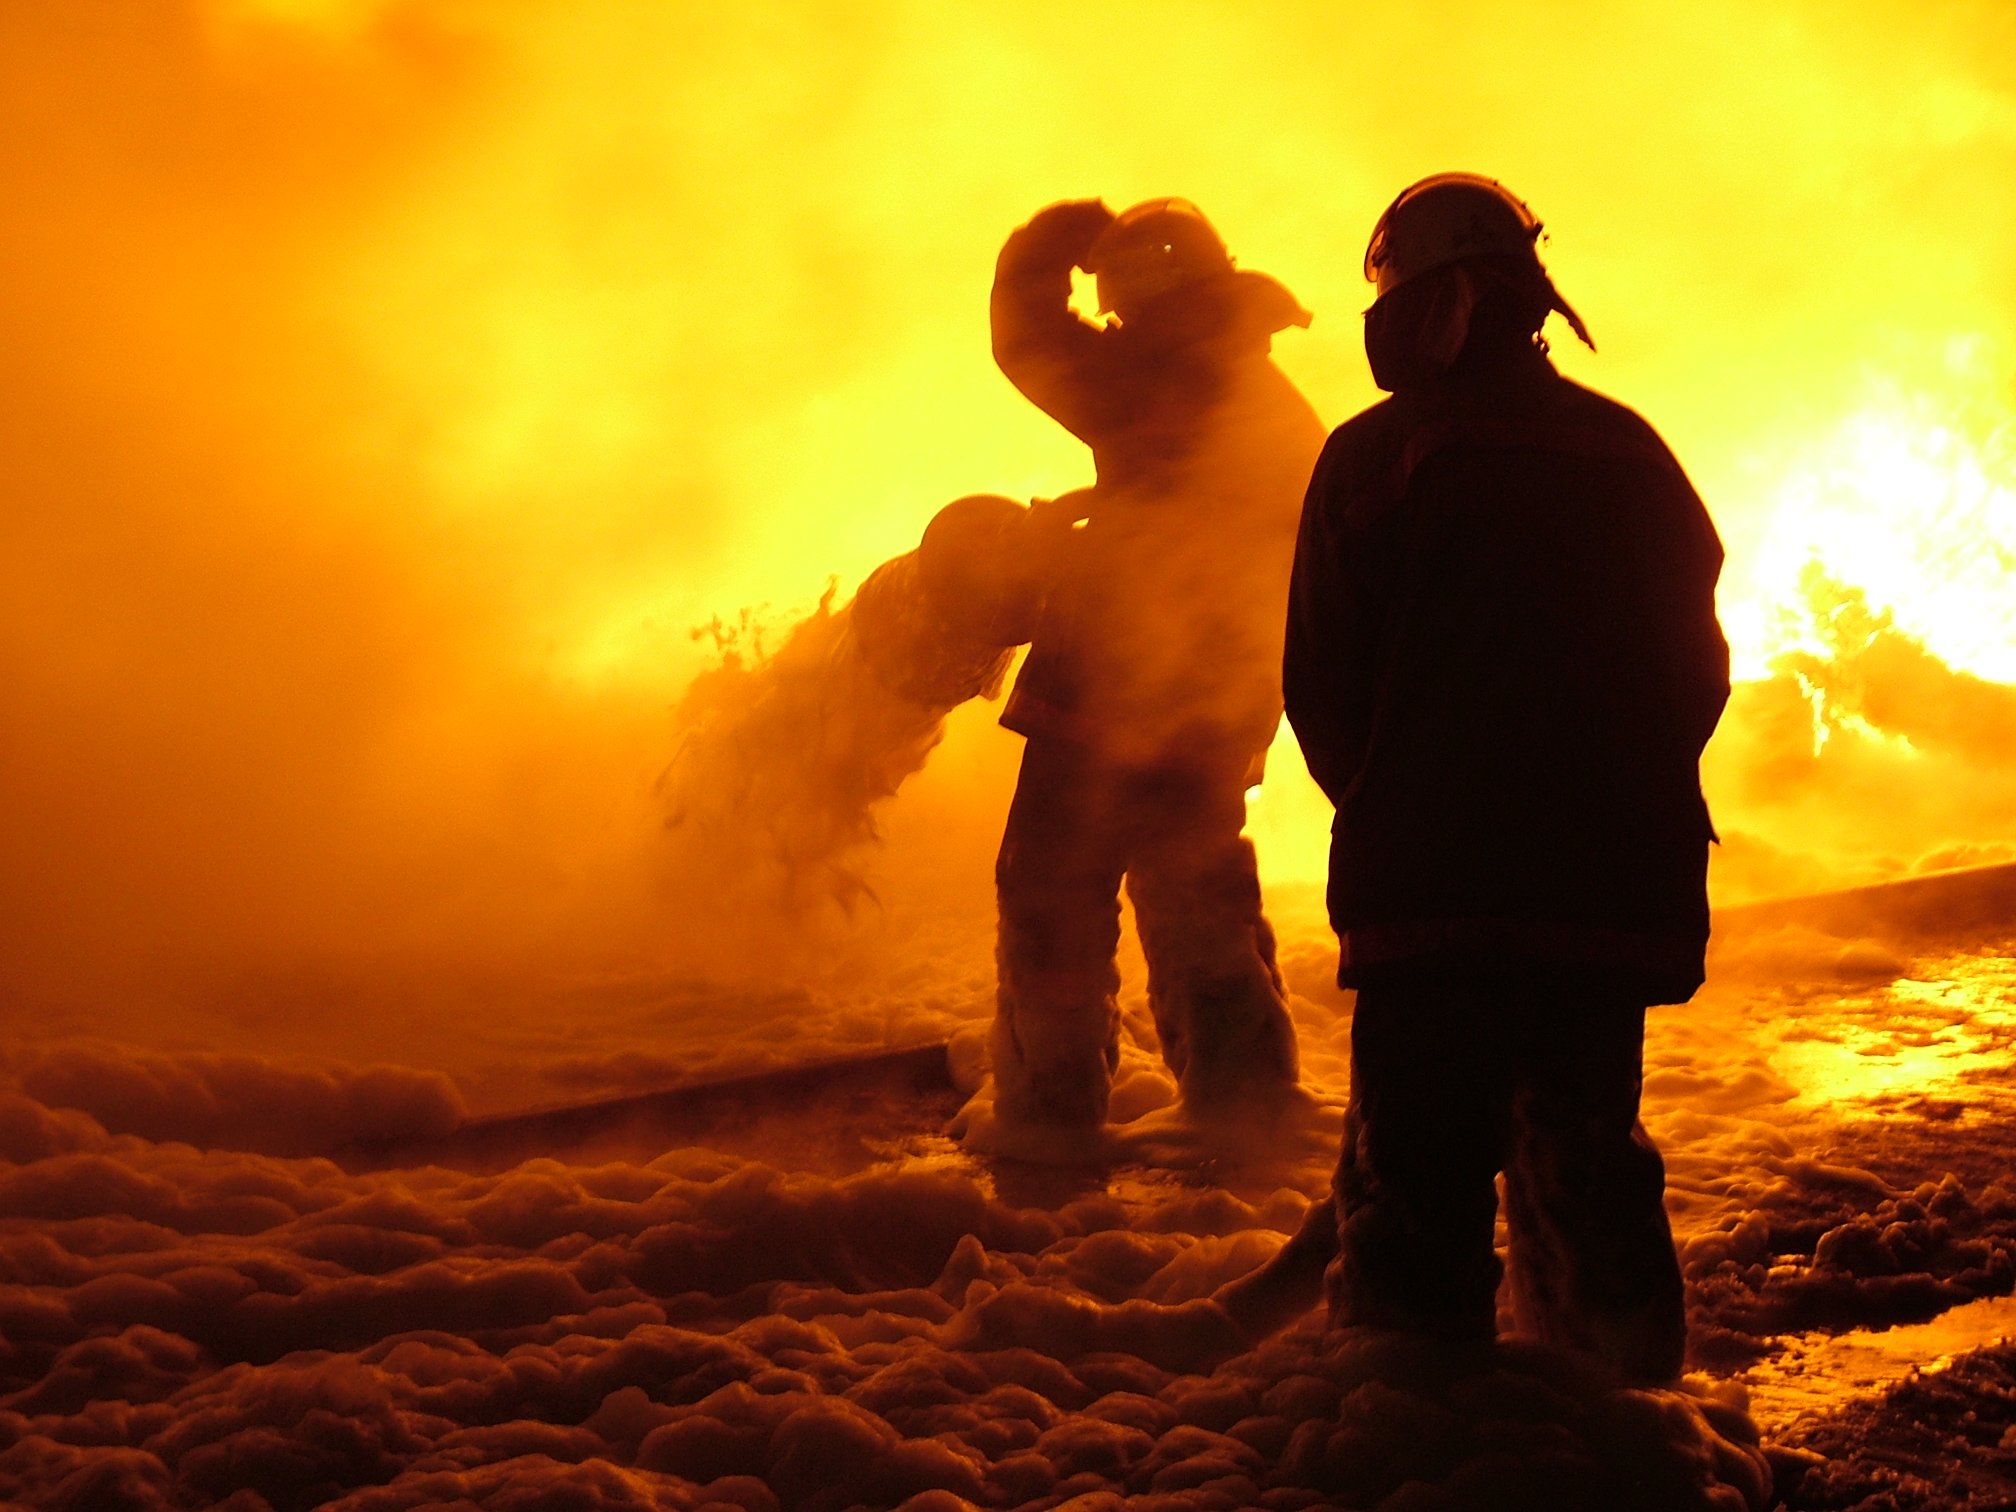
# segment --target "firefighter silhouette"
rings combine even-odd
[[[1235,1314],[1262,1330],[1310,1305],[1327,1261],[1332,1320],[1477,1341],[1492,1338],[1500,1264],[1493,1249],[1497,1175],[1503,1174],[1514,1308],[1522,1331],[1596,1354],[1632,1382],[1671,1381],[1685,1350],[1681,1281],[1664,1207],[1662,1162],[1638,1122],[1644,1011],[1686,1000],[1701,983],[1708,921],[1704,876],[1711,831],[1697,761],[1727,698],[1728,653],[1713,606],[1722,548],[1699,498],[1657,433],[1632,411],[1557,374],[1539,332],[1551,312],[1589,339],[1536,256],[1540,222],[1495,180],[1450,173],[1410,186],[1377,223],[1364,268],[1379,290],[1364,332],[1374,379],[1392,395],[1336,430],[1312,477],[1296,554],[1284,670],[1287,711],[1315,778],[1336,805],[1328,896],[1344,985],[1356,988],[1351,1099],[1333,1196],[1265,1271],[1220,1293]]]
[[[1027,740],[998,858],[998,1002],[991,1040],[996,1112],[1003,1126],[1072,1138],[1104,1122],[1118,1052],[1117,953],[1122,885],[1136,912],[1155,1026],[1186,1108],[1203,1112],[1278,1096],[1298,1082],[1298,1058],[1244,823],[1246,798],[1280,718],[1279,662],[1287,580],[1303,488],[1325,432],[1311,407],[1269,358],[1273,335],[1310,318],[1280,282],[1236,267],[1215,230],[1189,201],[1164,198],[1115,215],[1098,200],[1052,204],[1011,235],[1000,255],[990,304],[996,362],[1023,394],[1091,448],[1097,483],[1049,507],[1046,596],[1001,723]],[[1074,267],[1093,274],[1104,325],[1081,318],[1070,305]]]

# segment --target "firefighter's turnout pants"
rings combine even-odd
[[[1185,1104],[1197,1109],[1297,1080],[1296,1051],[1270,930],[1263,916],[1253,848],[1242,836],[1247,757],[1145,766],[1116,764],[1076,741],[1038,734],[1028,741],[997,864],[999,988],[991,1051],[1002,1116],[1092,1126],[1104,1120],[1119,1041],[1117,950],[1123,878],[1148,966],[1150,1004],[1164,1059],[1177,1078]]]
[[[1501,1265],[1494,1251],[1495,1178],[1503,1171],[1511,1294],[1518,1331],[1597,1354],[1637,1381],[1662,1382],[1678,1377],[1684,1345],[1682,1284],[1663,1200],[1664,1165],[1638,1122],[1644,1008],[1613,988],[1556,974],[1470,975],[1361,986],[1352,1031],[1352,1087],[1336,1187],[1340,1248],[1327,1277],[1333,1321],[1489,1340]]]

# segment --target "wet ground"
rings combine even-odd
[[[2016,1506],[2016,1419],[2004,1344],[2016,1334],[2016,938],[1972,945],[1842,937],[1783,920],[1768,920],[1723,947],[1721,975],[1693,1006],[1655,1014],[1648,1038],[1646,1120],[1670,1160],[1676,1234],[1687,1256],[1700,1369],[1748,1388],[1751,1412],[1781,1456],[1793,1507],[1995,1505],[2001,1487]],[[815,1077],[756,1076],[666,1097],[618,1099],[567,1127],[548,1114],[474,1124],[430,1157],[471,1169],[501,1169],[534,1145],[561,1159],[647,1158],[674,1138],[820,1177],[873,1168],[957,1173],[1009,1203],[1054,1210],[1091,1192],[1150,1216],[1176,1192],[1221,1184],[1259,1200],[1236,1166],[1184,1171],[1125,1165],[1062,1171],[971,1157],[941,1131],[959,1101],[935,1044],[831,1064]],[[1335,1102],[1345,1093],[1336,1061],[1317,1058],[1313,1080]],[[1798,1490],[1799,1451],[1826,1457]],[[1320,1189],[1323,1169],[1302,1171],[1302,1190]]]
[[[1165,1158],[1063,1169],[976,1158],[946,1136],[985,1016],[985,959],[951,953],[920,960],[897,989],[743,994],[641,976],[544,995],[535,984],[489,998],[477,1052],[507,1073],[464,1083],[473,1115],[413,1123],[399,1108],[454,1095],[433,1071],[459,1053],[447,1038],[350,1044],[327,1018],[295,1030],[362,1063],[398,1046],[416,1069],[389,1091],[335,1077],[327,1108],[357,1124],[330,1167],[240,1121],[251,1143],[179,1133],[234,1086],[284,1114],[295,1087],[282,1062],[210,1056],[181,1045],[102,1044],[66,1084],[29,1063],[71,1042],[53,1029],[13,1063],[30,1120],[0,1130],[23,1147],[1,1231],[48,1342],[17,1345],[11,1402],[69,1401],[65,1359],[92,1357],[101,1398],[128,1392],[137,1426],[112,1439],[84,1394],[73,1418],[0,1418],[0,1430],[46,1435],[44,1477],[101,1472],[94,1454],[155,1453],[185,1482],[201,1463],[142,1436],[150,1406],[343,1366],[395,1400],[424,1387],[379,1354],[424,1325],[467,1360],[508,1359],[559,1329],[557,1358],[586,1360],[639,1325],[752,1341],[751,1380],[772,1379],[809,1339],[777,1333],[786,1314],[827,1331],[834,1390],[893,1350],[923,1350],[953,1401],[1007,1388],[991,1378],[956,1387],[1000,1327],[1047,1358],[1092,1328],[1079,1376],[1130,1360],[1132,1404],[1181,1399],[1190,1344],[1130,1332],[1102,1352],[1099,1329],[1147,1327],[1140,1313],[1095,1320],[1083,1307],[1183,1306],[1261,1259],[1326,1182],[1347,1075],[1349,997],[1326,985],[1331,948],[1318,930],[1289,925],[1282,934],[1317,1135],[1258,1163],[1162,1140]],[[1903,918],[1861,902],[1725,918],[1704,993],[1648,1021],[1644,1118],[1667,1160],[1669,1203],[1687,1282],[1697,1392],[1744,1391],[1793,1509],[2016,1508],[2016,1172],[2016,936],[1979,897],[1945,929],[1919,889]],[[1168,1097],[1136,993],[1116,1104],[1130,1118]],[[1331,1448],[1357,1467],[1444,1418],[1426,1385],[1388,1436]],[[1359,1386],[1349,1359],[1328,1387],[1377,1422],[1413,1365]],[[525,1279],[558,1268],[607,1303],[561,1319]],[[137,1383],[116,1380],[105,1329],[158,1354],[186,1334],[195,1353],[155,1359]],[[1019,1506],[1021,1464],[994,1445],[975,1501]],[[1324,1373],[1314,1326],[1248,1368]],[[650,1456],[607,1424],[586,1454],[641,1474]],[[185,1277],[202,1304],[178,1314],[142,1276]],[[468,1480],[533,1472],[485,1448]],[[415,1448],[396,1473],[419,1494],[427,1458]],[[1142,1420],[1170,1454],[1192,1429]],[[1486,1422],[1516,1423],[1525,1397],[1514,1391]],[[1261,1460],[1288,1450],[1253,1428]],[[66,1123],[74,1106],[112,1132]]]

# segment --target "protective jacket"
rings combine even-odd
[[[1096,327],[1070,309],[1071,271],[1087,249],[1081,227],[1047,210],[1012,235],[1000,256],[991,299],[992,346],[1000,368],[1024,395],[1092,448],[1097,475],[1086,522],[1072,533],[1002,722],[1022,734],[1061,734],[1125,762],[1152,764],[1198,749],[1264,751],[1278,721],[1281,630],[1299,500],[1324,431],[1313,410],[1269,358],[1272,333],[1309,318],[1284,287],[1261,274],[1231,271],[1170,291],[1129,325]]]
[[[1420,967],[1539,964],[1591,967],[1629,982],[1641,1002],[1682,1001],[1699,985],[1708,926],[1704,871],[1712,830],[1698,780],[1698,758],[1728,696],[1728,652],[1713,609],[1722,548],[1700,500],[1657,433],[1633,411],[1561,377],[1538,348],[1520,347],[1389,398],[1338,428],[1325,447],[1307,493],[1294,567],[1283,679],[1287,711],[1313,775],[1336,805],[1328,905],[1342,944],[1339,981],[1356,986]]]

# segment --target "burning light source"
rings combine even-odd
[[[1741,556],[1733,556],[1722,608],[1739,676],[1764,677],[1785,651],[1832,654],[1814,619],[1840,608],[1852,589],[1952,667],[1997,681],[2016,681],[2016,470],[2016,425],[1997,398],[2011,368],[2006,353],[1982,335],[1937,342],[1936,354],[1866,378],[1867,397],[1799,450],[1783,452],[1758,490],[1764,525]],[[1813,602],[1822,581],[1834,584],[1835,604]]]

